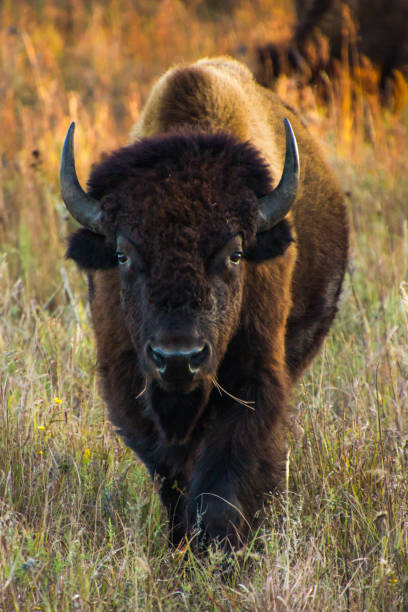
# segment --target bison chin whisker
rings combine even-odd
[[[141,397],[142,397],[145,392],[146,392],[148,384],[148,380],[146,375],[145,380],[145,385],[143,389],[135,396],[135,400],[137,400]]]
[[[217,378],[211,377],[210,379],[215,388],[217,389],[220,394],[224,393],[231,398],[249,409],[255,411],[254,401],[244,400],[235,396],[227,391],[226,389],[222,387],[216,379]]]

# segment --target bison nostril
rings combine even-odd
[[[154,348],[149,344],[147,347],[147,351],[149,356],[159,370],[165,368],[166,362],[165,356],[163,354],[160,350],[161,349]]]
[[[145,354],[147,361],[156,373],[163,379],[168,381],[183,380],[192,380],[197,374],[205,361],[207,361],[211,353],[210,343],[206,342],[197,345],[193,348],[186,346],[171,344],[159,345],[148,342],[145,348]]]
[[[196,372],[197,370],[209,356],[210,352],[209,346],[207,343],[202,347],[193,352],[192,353],[189,359],[189,368],[191,372]]]

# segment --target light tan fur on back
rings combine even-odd
[[[271,106],[271,102],[263,89],[256,84],[251,73],[246,66],[228,57],[221,57],[214,59],[203,59],[190,66],[178,66],[165,73],[154,86],[138,122],[134,127],[131,134],[132,142],[144,137],[153,136],[182,125],[189,125],[208,131],[224,130],[236,136],[239,140],[252,142],[263,155],[271,168],[271,174],[275,180],[279,179],[283,164],[282,141],[277,143],[277,133],[283,139],[283,117],[274,117],[275,121],[280,122],[279,126],[272,125],[267,108]],[[173,109],[176,104],[180,111],[176,118],[173,113],[171,122],[167,120],[167,108]]]

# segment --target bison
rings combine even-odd
[[[68,131],[61,158],[61,191],[68,210],[83,227],[71,236],[67,253],[88,275],[90,301],[103,394],[114,426],[150,471],[168,513],[170,540],[176,545],[187,535],[199,549],[218,540],[228,550],[239,547],[258,519],[265,495],[279,487],[284,449],[290,387],[317,352],[335,316],[347,259],[348,231],[342,191],[300,118],[271,92],[257,85],[246,66],[230,58],[216,58],[171,68],[153,88],[132,134],[132,143],[110,154],[92,169],[86,193],[76,178],[73,149],[74,124]]]
[[[292,40],[281,44],[271,44],[258,48],[259,81],[265,85],[270,85],[274,79],[282,74],[300,74],[305,82],[318,83],[322,72],[335,76],[339,62],[347,58],[352,69],[359,63],[359,56],[366,56],[379,71],[379,90],[388,99],[397,69],[408,77],[408,0],[295,0],[295,5],[297,22]]]

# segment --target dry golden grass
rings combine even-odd
[[[3,0],[0,10],[0,127],[1,133],[0,188],[0,348],[0,610],[354,610],[406,610],[408,606],[408,423],[407,411],[408,347],[408,206],[407,85],[399,74],[395,110],[382,109],[374,86],[378,75],[369,67],[361,79],[352,80],[345,65],[339,82],[330,83],[330,102],[323,107],[309,87],[299,91],[293,80],[282,78],[276,87],[292,105],[300,107],[349,195],[351,234],[351,259],[338,318],[323,351],[292,397],[295,423],[287,461],[287,492],[271,502],[265,526],[237,561],[235,576],[223,582],[218,575],[219,555],[214,551],[206,561],[193,558],[188,549],[174,552],[167,545],[165,517],[145,471],[110,428],[97,389],[95,358],[84,280],[71,262],[64,261],[65,240],[72,226],[59,197],[58,170],[61,146],[69,121],[77,120],[77,166],[83,184],[91,164],[103,152],[124,144],[154,79],[172,63],[226,52],[251,64],[254,45],[288,34],[292,16],[288,0],[233,1],[228,12],[205,9],[202,1],[114,0],[96,3],[89,0]]]

